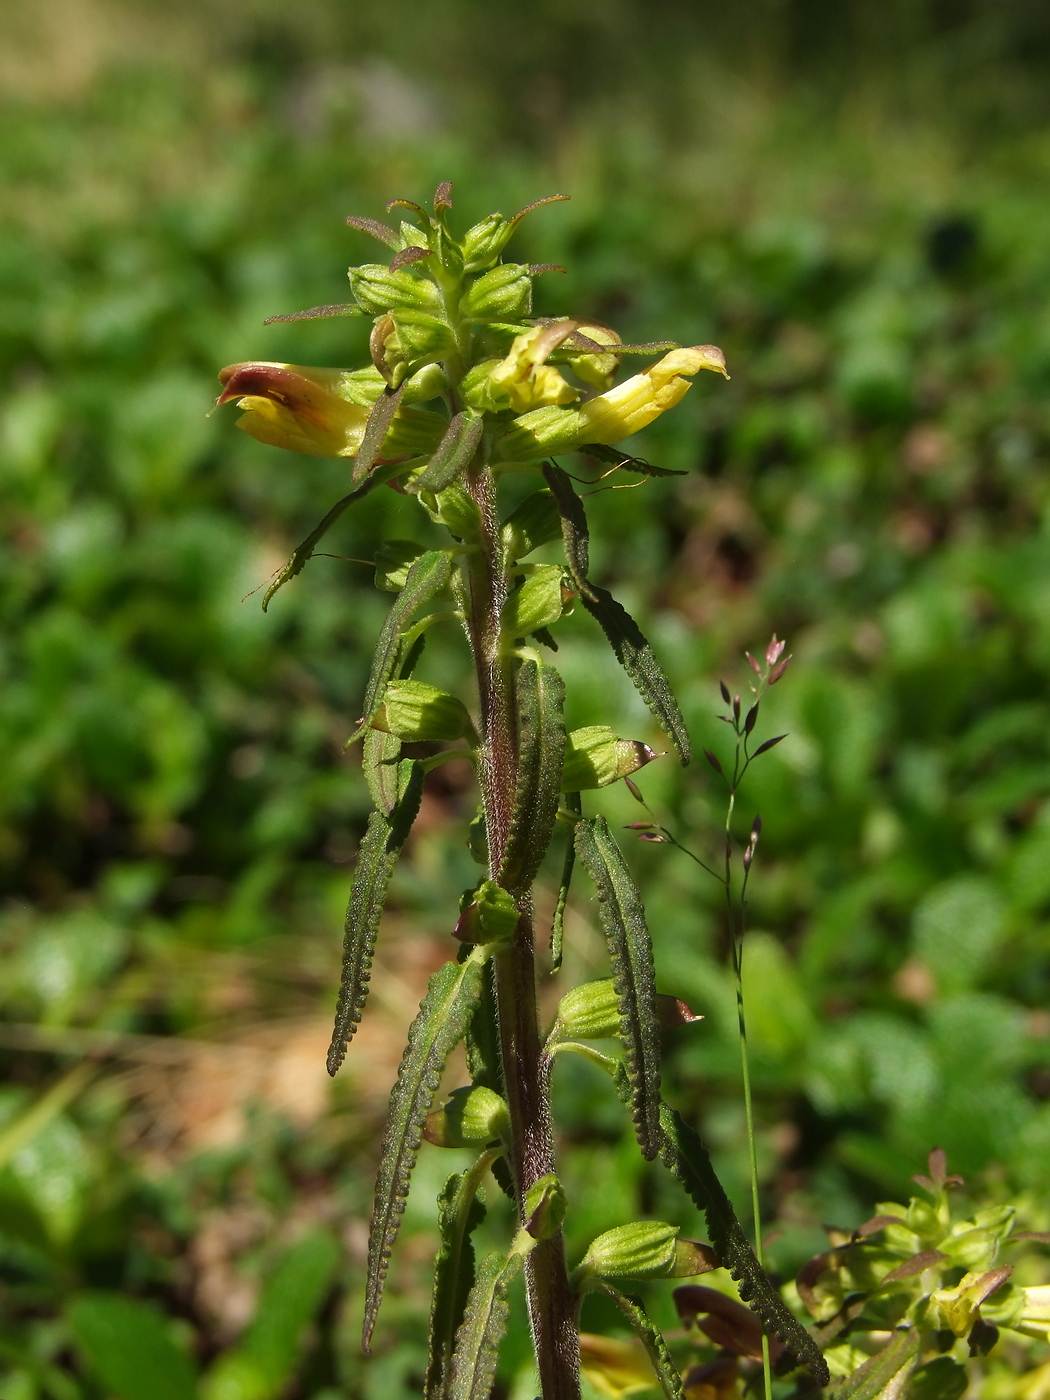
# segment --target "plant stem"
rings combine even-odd
[[[467,564],[470,599],[467,625],[477,673],[482,735],[480,772],[492,878],[496,878],[509,837],[518,770],[518,734],[514,663],[501,646],[500,617],[508,586],[500,536],[493,477],[483,466],[477,466],[468,474],[467,486],[481,514],[481,542]],[[510,1168],[523,1220],[525,1193],[538,1179],[556,1169],[549,1095],[549,1062],[542,1056],[537,1007],[531,891],[524,887],[512,890],[520,913],[513,942],[494,959],[504,1090],[510,1116]],[[575,1321],[575,1302],[569,1285],[561,1232],[539,1243],[524,1262],[529,1311],[543,1400],[579,1400],[579,1352]]]

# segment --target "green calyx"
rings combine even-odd
[[[567,737],[562,783],[562,790],[568,792],[601,788],[630,775],[660,756],[652,748],[640,741],[620,739],[609,726],[585,726],[571,732]]]
[[[512,938],[520,917],[520,912],[512,896],[494,881],[484,879],[472,893],[465,897],[462,911],[454,933],[460,942],[473,944],[506,943]]]
[[[424,1139],[435,1145],[449,1148],[478,1147],[505,1140],[509,1131],[509,1117],[506,1102],[497,1094],[485,1086],[469,1086],[453,1090],[444,1106],[428,1115],[424,1129]]]
[[[660,1222],[636,1222],[609,1230],[593,1240],[572,1279],[576,1291],[583,1292],[605,1280],[640,1280],[693,1277],[721,1266],[721,1261],[710,1246],[697,1242],[678,1239],[679,1227]]]
[[[463,738],[478,742],[468,710],[459,699],[429,684],[412,680],[393,680],[386,686],[381,703],[369,721],[370,727],[393,735],[404,742],[437,741],[451,741]]]

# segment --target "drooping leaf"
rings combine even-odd
[[[606,1282],[597,1285],[616,1305],[625,1316],[643,1344],[667,1400],[686,1400],[680,1374],[671,1357],[663,1336],[650,1319],[640,1299],[635,1296],[624,1294]]]
[[[625,1048],[625,1068],[630,1087],[630,1100],[636,1135],[645,1157],[651,1161],[660,1150],[662,1139],[660,1124],[660,1027],[652,947],[641,898],[604,816],[578,821],[575,828],[575,850],[595,884],[600,918],[612,964],[620,1017],[620,1034]]]
[[[461,963],[448,963],[431,977],[426,996],[413,1023],[391,1097],[389,1118],[383,1138],[369,1242],[363,1345],[367,1352],[381,1300],[391,1252],[395,1242],[425,1124],[446,1058],[467,1031],[480,995],[484,947],[477,948]]]
[[[380,450],[399,407],[404,390],[404,382],[395,389],[386,388],[376,401],[370,412],[360,446],[355,460],[352,479],[357,483],[368,477],[376,463]]]
[[[603,444],[588,444],[578,448],[579,452],[590,457],[630,472],[652,477],[685,476],[689,473],[656,466],[644,460],[622,452],[616,447]]]
[[[392,603],[377,641],[363,707],[362,724],[352,737],[351,742],[361,735],[381,702],[385,690],[402,660],[403,634],[417,610],[432,598],[448,583],[452,567],[450,555],[445,551],[427,551],[418,558],[409,570],[405,584]]]
[[[819,1384],[827,1385],[831,1374],[817,1343],[786,1306],[759,1263],[744,1230],[716,1174],[706,1148],[698,1133],[683,1121],[678,1113],[664,1103],[660,1108],[662,1135],[661,1158],[683,1185],[695,1204],[705,1213],[710,1241],[737,1283],[740,1296],[762,1321],[768,1332],[779,1339],[800,1365],[805,1367]],[[626,1075],[617,1073],[617,1085],[626,1103],[629,1087]]]
[[[509,1311],[507,1287],[521,1269],[522,1255],[515,1253],[507,1257],[492,1253],[483,1261],[467,1301],[463,1321],[456,1336],[447,1394],[450,1400],[489,1400],[495,1375],[500,1345],[506,1330]]]
[[[875,1400],[899,1371],[917,1355],[920,1347],[920,1334],[916,1328],[894,1331],[886,1344],[866,1362],[836,1387],[833,1393],[836,1400]]]
[[[397,804],[389,818],[380,811],[372,812],[360,849],[345,921],[342,972],[332,1039],[327,1058],[328,1073],[333,1076],[343,1063],[347,1047],[359,1023],[368,992],[374,948],[390,879],[405,840],[418,812],[422,795],[423,767],[417,760],[399,765],[401,790]]]
[[[398,466],[376,470],[358,486],[335,504],[294,551],[291,557],[268,587],[263,597],[262,608],[265,613],[273,596],[286,583],[299,574],[312,555],[320,540],[349,507],[362,499],[378,486],[397,474]]]
[[[564,917],[574,869],[576,852],[574,834],[570,831],[566,846],[551,930],[551,964],[553,973],[561,968],[564,940]],[[564,794],[566,807],[579,818],[581,814],[581,801],[579,793],[571,793]]]
[[[173,1341],[165,1321],[155,1307],[137,1299],[116,1294],[87,1292],[77,1295],[66,1314],[75,1342],[108,1391],[120,1400],[195,1400],[197,1389],[196,1369],[190,1358]]]
[[[474,455],[481,440],[484,424],[483,417],[468,410],[456,414],[451,420],[448,430],[423,472],[412,483],[413,490],[423,490],[437,494],[442,491],[462,476]]]
[[[434,1267],[435,1277],[432,1299],[428,1364],[424,1385],[425,1400],[444,1400],[456,1332],[462,1320],[468,1296],[475,1279],[475,1255],[471,1235],[484,1218],[485,1208],[477,1195],[477,1170],[450,1175],[438,1197],[438,1226],[441,1243]]]
[[[303,1237],[289,1249],[264,1287],[252,1323],[237,1346],[222,1356],[204,1379],[200,1400],[276,1400],[283,1393],[299,1357],[303,1331],[313,1318],[329,1287],[339,1255],[339,1245],[330,1234],[316,1232]]]
[[[542,470],[562,514],[563,540],[567,564],[575,587],[584,606],[599,623],[613,651],[649,709],[671,738],[683,766],[691,760],[691,744],[686,727],[669,682],[649,643],[632,617],[608,591],[590,582],[587,576],[589,565],[588,529],[582,503],[573,489],[568,475],[559,468],[547,464]]]
[[[519,765],[510,832],[498,875],[499,883],[510,890],[528,888],[532,883],[551,841],[559,802],[565,746],[564,703],[564,681],[553,667],[538,664],[530,659],[522,664],[517,677],[519,740]]]

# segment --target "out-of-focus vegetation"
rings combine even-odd
[[[208,412],[219,365],[248,358],[356,365],[367,353],[351,321],[261,327],[270,314],[340,299],[346,265],[367,255],[342,219],[453,178],[460,221],[562,189],[575,197],[522,227],[519,256],[568,266],[555,298],[638,339],[667,334],[724,347],[733,377],[639,439],[637,452],[689,475],[590,498],[598,576],[645,616],[699,743],[718,751],[717,677],[743,688],[742,648],[787,635],[796,661],[770,701],[770,731],[791,734],[758,768],[749,796],[765,820],[745,953],[771,1258],[785,1276],[888,1193],[901,1197],[935,1144],[986,1203],[1016,1200],[1026,1229],[1050,1226],[1050,514],[1050,137],[1038,79],[1050,39],[1042,6],[810,5],[565,4],[507,8],[461,4],[182,7],[178,18],[119,4],[6,7],[0,119],[1,874],[0,1351],[8,1400],[87,1397],[181,1397],[199,1370],[209,1398],[411,1394],[423,1357],[431,1201],[453,1158],[428,1148],[420,1164],[381,1343],[366,1366],[355,1348],[369,1163],[406,1025],[427,977],[451,946],[439,915],[473,879],[463,833],[475,799],[455,765],[434,772],[388,918],[369,1016],[332,1093],[324,1071],[341,917],[366,801],[353,756],[343,757],[385,603],[365,565],[381,536],[419,534],[411,503],[379,491],[341,522],[321,556],[261,614],[255,589],[345,488],[345,465],[265,449]],[[746,1156],[722,912],[701,873],[663,846],[646,846],[636,861],[667,986],[707,1016],[668,1045],[675,1101],[703,1126],[741,1203]],[[557,1091],[582,1124],[566,1180],[580,1242],[641,1212],[697,1227],[654,1167],[636,1162],[610,1091],[586,1065],[561,1065]],[[577,725],[600,720],[655,742],[652,727],[583,617],[570,620],[560,656]],[[645,793],[695,845],[717,841],[718,789],[666,763],[642,774]],[[606,974],[583,896],[569,919],[573,973]],[[140,1339],[145,1391],[108,1368],[105,1338],[125,1325]],[[638,815],[625,793],[604,798],[611,821]],[[1005,1391],[992,1356],[983,1394]]]

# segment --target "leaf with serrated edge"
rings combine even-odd
[[[499,883],[509,890],[527,888],[533,881],[552,838],[558,807],[565,749],[564,702],[564,682],[555,668],[529,660],[524,661],[517,676],[519,718],[519,768],[509,836],[497,878]]]
[[[467,410],[454,415],[445,435],[424,471],[412,481],[412,490],[439,493],[462,476],[474,455],[481,440],[484,424],[483,418]]]
[[[561,968],[564,940],[564,919],[575,863],[575,846],[574,833],[570,832],[566,845],[551,931],[551,970],[556,973]],[[565,793],[566,807],[578,818],[581,814],[581,802],[579,793]]]
[[[424,1383],[424,1400],[444,1400],[456,1332],[462,1320],[470,1290],[475,1280],[475,1256],[471,1234],[485,1217],[485,1207],[477,1196],[478,1174],[476,1168],[470,1172],[458,1173],[448,1178],[438,1198],[438,1226],[441,1244],[434,1266],[435,1279],[432,1300],[427,1370]],[[479,1165],[488,1159],[482,1156]]]
[[[570,574],[583,605],[599,623],[613,651],[649,709],[670,737],[684,766],[691,760],[691,745],[687,729],[668,680],[649,643],[631,616],[607,590],[591,583],[587,576],[589,564],[588,529],[582,504],[565,472],[549,464],[544,466],[543,473],[562,514],[563,542]]]
[[[919,1353],[920,1335],[916,1329],[896,1330],[885,1345],[833,1390],[834,1400],[876,1400],[897,1373]]]
[[[660,1121],[663,1134],[661,1158],[705,1215],[711,1243],[737,1283],[739,1294],[772,1335],[776,1336],[821,1385],[828,1385],[830,1373],[816,1341],[786,1306],[759,1263],[742,1226],[714,1170],[706,1148],[698,1133],[684,1122],[678,1113],[664,1103],[660,1108]],[[618,1070],[616,1083],[622,1098],[627,1102],[629,1085],[625,1074]]]
[[[616,1305],[625,1316],[643,1344],[667,1400],[686,1400],[680,1374],[671,1357],[663,1336],[650,1319],[640,1299],[632,1295],[625,1295],[607,1283],[603,1282],[597,1285]]]
[[[448,583],[451,572],[451,558],[446,551],[429,551],[419,557],[409,569],[405,585],[396,596],[386,617],[377,642],[363,708],[362,724],[352,737],[351,742],[363,733],[379,705],[400,658],[403,633],[417,610],[432,598]]]
[[[369,1241],[363,1346],[368,1351],[382,1295],[391,1252],[395,1242],[425,1124],[447,1056],[465,1034],[481,992],[481,968],[486,955],[483,947],[477,948],[461,963],[447,963],[431,977],[426,995],[413,1022],[390,1101],[390,1112],[383,1138]]]
[[[600,918],[611,959],[620,1016],[620,1032],[625,1051],[625,1068],[630,1084],[630,1099],[636,1135],[645,1157],[650,1160],[658,1154],[662,1140],[660,1124],[660,1030],[651,939],[639,893],[603,815],[577,822],[575,830],[576,852],[595,884]]]
[[[342,972],[332,1039],[327,1058],[328,1073],[333,1076],[343,1063],[347,1046],[359,1024],[368,992],[374,949],[390,879],[405,840],[419,809],[423,783],[423,766],[414,760],[403,765],[404,792],[390,818],[378,811],[372,813],[359,852],[345,923]]]
[[[523,1257],[517,1253],[507,1257],[492,1253],[483,1261],[468,1298],[463,1321],[458,1331],[451,1365],[448,1400],[489,1400],[497,1365],[499,1348],[506,1330],[509,1311],[506,1295],[509,1284],[520,1270]]]

